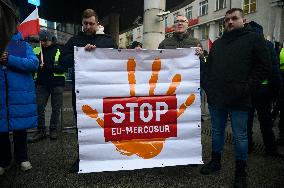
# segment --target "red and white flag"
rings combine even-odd
[[[209,52],[213,44],[212,39],[211,41],[209,37],[208,42],[208,50]]]
[[[23,38],[33,35],[38,35],[38,34],[40,31],[40,26],[39,22],[38,9],[36,8],[22,23],[17,27],[18,31],[22,33]]]

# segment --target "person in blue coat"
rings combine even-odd
[[[14,154],[15,162],[20,165],[20,168],[24,171],[28,170],[32,168],[31,164],[28,160],[27,147],[27,136],[26,129],[37,127],[37,109],[35,89],[32,73],[38,69],[39,62],[30,45],[22,39],[21,33],[17,32],[12,38],[5,51],[0,58],[0,136],[0,174],[1,176],[10,165],[12,159],[11,150],[11,146],[8,132],[13,131],[14,149]]]

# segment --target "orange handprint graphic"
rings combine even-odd
[[[110,141],[115,145],[116,149],[120,154],[128,156],[136,155],[144,159],[149,159],[159,155],[163,148],[166,138],[177,136],[177,120],[184,112],[195,100],[195,94],[190,94],[184,102],[177,109],[177,100],[175,93],[182,80],[181,74],[177,74],[173,76],[171,83],[165,95],[161,96],[156,96],[155,91],[159,78],[159,72],[161,69],[161,60],[156,58],[152,64],[152,73],[149,82],[149,96],[144,97],[136,96],[136,92],[135,88],[136,84],[135,71],[136,67],[136,63],[134,59],[129,59],[127,63],[128,79],[129,86],[130,88],[129,93],[131,97],[125,98],[104,98],[104,119],[101,119],[98,115],[98,111],[89,105],[83,105],[82,108],[83,112],[89,117],[95,119],[99,126],[104,129],[104,133],[106,141]]]

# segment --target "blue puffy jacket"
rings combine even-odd
[[[33,51],[31,47],[27,42],[23,41],[20,33],[19,32],[13,36],[6,50],[9,53],[7,66],[0,65],[0,132],[4,132],[16,130],[21,130],[36,127],[37,125],[37,109],[35,89],[32,73],[36,71],[39,65],[38,60]]]

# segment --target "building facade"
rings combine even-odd
[[[77,34],[78,34],[81,29],[81,25],[77,25],[68,23],[60,23],[48,21],[49,20],[40,19],[40,25],[41,29],[46,30],[53,34],[52,35],[56,37],[57,41],[58,44],[63,45],[73,36]]]
[[[194,37],[200,40],[204,48],[204,49],[208,50],[208,42],[209,40],[213,41],[222,35],[224,27],[223,26],[223,22],[224,16],[227,10],[231,8],[240,8],[244,10],[246,18],[248,22],[253,20],[263,26],[264,32],[264,36],[269,40],[276,43],[283,43],[284,39],[284,0],[196,0],[192,1],[188,1],[189,3],[182,8],[178,7],[168,11],[172,12],[164,18],[165,26],[165,34],[167,38],[172,35],[175,16],[179,14],[185,15],[189,20],[189,27],[188,32]],[[126,43],[130,43],[135,40],[143,43],[143,26],[140,26],[127,32],[133,35],[132,40]],[[130,39],[129,36],[126,40]]]

